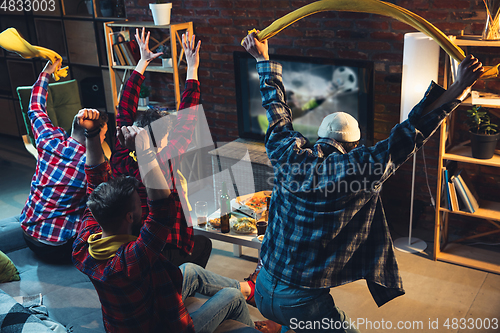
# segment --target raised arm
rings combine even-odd
[[[195,35],[192,35],[191,40],[189,38],[189,31],[186,31],[186,33],[182,35],[182,44],[186,57],[187,67],[188,65],[187,74],[187,80],[198,80],[199,57],[199,52],[201,44],[201,40],[199,40],[195,49]]]
[[[143,27],[140,36],[139,34],[139,30],[137,27],[135,37],[139,47],[141,56],[140,60],[136,66],[135,71],[143,75],[145,70],[150,62],[159,56],[163,54],[162,52],[154,53],[149,49],[149,45],[150,31],[147,32],[147,35],[145,35],[145,28]]]
[[[201,41],[195,42],[195,34],[190,38],[188,30],[182,37],[182,45],[186,56],[187,66],[187,75],[186,88],[183,94],[176,123],[171,133],[169,133],[169,140],[168,144],[159,154],[162,165],[167,165],[169,159],[173,157],[182,155],[187,149],[192,139],[194,129],[197,119],[197,113],[201,110],[195,106],[199,106],[200,94],[200,89],[198,79],[198,70],[200,61],[199,54],[201,45]],[[163,132],[157,134],[167,134]]]
[[[463,101],[471,91],[471,88],[483,73],[484,69],[481,62],[470,53],[458,66],[457,74],[457,78],[451,86],[433,103],[426,107],[423,111],[423,116],[442,105],[457,99]]]
[[[134,126],[123,127],[118,138],[123,146],[128,146],[135,145],[140,173],[147,192],[148,198],[151,200],[156,200],[166,198],[170,195],[169,187],[161,171],[154,151],[147,130]]]
[[[364,147],[354,150],[349,154],[353,165],[363,165],[367,163],[383,166],[384,173],[379,176],[373,173],[370,178],[380,178],[380,182],[384,181],[397,170],[397,168],[416,152],[429,138],[440,125],[447,115],[457,108],[460,103],[468,94],[471,88],[483,72],[482,64],[472,55],[468,55],[459,66],[456,82],[446,91],[433,82],[421,101],[411,111],[407,120],[395,126],[392,130],[388,139],[379,142],[373,147],[368,148]],[[390,163],[390,168],[386,167]]]
[[[37,140],[41,135],[44,138],[52,138],[59,135],[64,140],[64,134],[56,127],[52,123],[47,114],[46,109],[48,86],[50,76],[61,67],[61,61],[59,60],[52,64],[49,60],[45,67],[38,77],[38,79],[33,86],[30,101],[28,116],[30,120],[35,140]]]
[[[78,112],[77,116],[80,126],[85,129],[86,145],[86,166],[95,166],[104,163],[105,160],[102,151],[100,137],[100,131],[99,118],[100,114],[98,110],[92,109],[83,109]]]
[[[268,46],[268,41],[260,42],[256,37],[256,32],[252,32],[251,34],[247,35],[243,41],[242,45],[248,53],[252,55],[256,60],[258,62],[265,61],[269,61]],[[257,31],[258,34],[261,31]]]
[[[140,35],[139,33],[139,29],[136,29],[135,37],[140,50],[141,57],[135,69],[125,84],[118,108],[117,117],[117,127],[121,128],[123,126],[131,126],[135,120],[139,96],[140,88],[144,80],[144,76],[143,75],[150,62],[163,53],[154,53],[150,51],[148,46],[150,33],[149,31],[145,37],[145,30],[143,27]]]

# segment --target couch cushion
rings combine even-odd
[[[19,273],[14,265],[7,255],[5,255],[1,250],[0,252],[0,283],[5,282],[15,281],[19,281]]]
[[[0,250],[7,254],[10,252],[18,250],[27,247],[23,237],[23,232],[19,220],[19,216],[15,216],[10,218],[0,220]]]

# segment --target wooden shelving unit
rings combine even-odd
[[[127,66],[113,65],[114,61],[112,47],[112,41],[110,41],[110,34],[117,31],[113,31],[120,28],[120,30],[131,29],[130,36],[134,36],[135,28],[140,28],[144,27],[148,30],[153,29],[161,29],[170,31],[166,37],[160,40],[150,37],[150,49],[154,50],[159,46],[170,41],[172,57],[172,68],[167,68],[151,65],[145,71],[169,74],[173,74],[174,86],[174,91],[177,111],[179,108],[181,97],[179,75],[183,70],[181,63],[184,57],[184,53],[182,47],[181,33],[187,30],[191,36],[193,33],[193,22],[182,23],[158,26],[151,22],[135,22],[123,21],[121,22],[108,22],[104,23],[104,29],[106,40],[107,55],[112,99],[112,104],[116,115],[116,107],[118,106],[119,98],[122,88],[117,86],[116,79],[117,75],[120,79],[121,85],[125,83],[127,76],[134,70],[135,66]],[[118,71],[124,71],[120,74]]]
[[[441,193],[443,178],[443,171],[447,161],[455,161],[468,164],[481,165],[498,168],[500,173],[500,151],[497,150],[492,158],[487,160],[473,158],[468,141],[458,144],[452,142],[455,117],[455,112],[443,122],[440,131],[440,138],[438,162],[438,177],[436,199],[434,248],[434,260],[439,260],[500,274],[500,254],[490,251],[460,244],[460,242],[494,234],[500,234],[500,202],[479,200],[479,208],[474,214],[462,211],[452,211],[441,206]],[[498,229],[450,241],[448,236],[449,220],[450,215],[456,215],[479,219],[493,225]],[[464,36],[456,38],[452,36],[450,37],[458,46],[473,47],[500,47],[500,41],[482,41],[479,36]],[[447,57],[444,72],[444,84],[446,89],[449,73],[449,61]],[[461,105],[472,106],[471,99],[467,98]],[[493,110],[493,114],[499,114],[498,110]],[[491,108],[500,108],[497,106],[487,106]]]
[[[36,11],[24,12],[0,12],[0,31],[10,27],[16,28],[31,44],[45,47],[54,50],[62,56],[64,66],[69,66],[69,76],[60,80],[77,79],[80,88],[82,103],[85,99],[92,100],[95,92],[95,87],[101,88],[105,91],[104,81],[108,82],[109,74],[105,71],[108,67],[103,23],[112,20],[117,21],[126,19],[114,17],[114,13],[108,17],[103,17],[99,0],[54,0],[54,7],[50,9],[46,8],[40,8]],[[25,132],[25,128],[16,91],[16,87],[32,85],[47,61],[40,59],[23,59],[16,54],[0,51],[0,52],[0,74],[3,78],[0,83],[0,103],[7,114],[3,115],[9,120],[0,124],[0,134],[4,134],[21,137]],[[105,103],[101,97],[98,101],[103,101],[98,108],[103,111],[114,114],[111,103]],[[82,84],[83,80],[93,80],[92,91],[82,91]],[[108,137],[113,137],[114,120],[111,116]],[[106,100],[111,100],[111,96],[106,96]]]

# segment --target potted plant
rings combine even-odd
[[[140,89],[139,97],[138,106],[141,106],[146,107],[149,103],[149,98],[151,90],[150,87],[143,85],[142,85]]]
[[[162,66],[165,68],[171,68],[172,66],[172,61],[170,47],[169,45],[163,44],[165,45],[160,45],[156,50],[157,53],[160,52],[164,53],[161,55],[160,56],[162,60]]]
[[[497,125],[492,123],[486,109],[476,104],[473,108],[467,111],[469,130],[471,137],[472,157],[480,159],[488,159],[493,156],[497,142],[500,136]]]
[[[170,17],[172,5],[172,3],[167,3],[162,0],[157,0],[156,3],[150,3],[149,6],[151,10],[153,16],[154,24],[157,25],[169,25],[170,23]]]

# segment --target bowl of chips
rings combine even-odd
[[[255,233],[257,229],[256,228],[256,223],[255,219],[248,217],[244,217],[240,218],[237,218],[234,222],[231,227],[232,229],[235,233],[244,234],[248,234]]]
[[[213,219],[209,219],[209,224],[214,228],[220,228],[221,226],[221,222],[220,218],[211,218]]]

